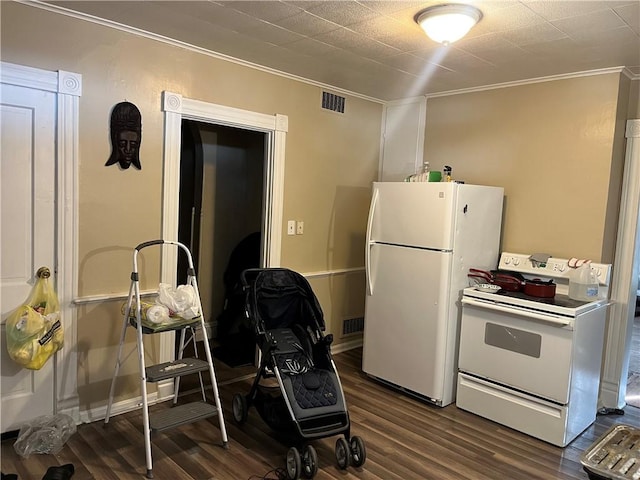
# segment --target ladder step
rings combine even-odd
[[[148,382],[158,382],[167,379],[208,370],[209,364],[205,361],[195,358],[184,358],[182,359],[150,366],[145,369]]]
[[[181,330],[185,328],[192,327],[197,327],[200,323],[200,317],[195,317],[197,318],[186,320],[182,320],[167,324],[163,324],[156,326],[151,326],[143,322],[142,326],[142,330],[143,334],[151,334],[160,333],[168,331],[176,331]],[[137,321],[135,317],[129,317],[129,325],[137,329]]]
[[[151,414],[149,418],[151,431],[163,431],[175,427],[184,425],[217,415],[217,410],[216,406],[211,404],[200,401],[180,405]]]

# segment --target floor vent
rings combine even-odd
[[[364,328],[364,317],[355,317],[357,318],[345,319],[343,322],[342,336],[344,336],[362,332]]]
[[[322,108],[325,109],[340,113],[344,113],[345,105],[345,97],[340,96],[330,93],[323,91],[322,98]]]

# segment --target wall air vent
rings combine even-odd
[[[345,336],[361,332],[364,330],[364,317],[355,317],[357,318],[346,319],[343,321],[342,336]]]
[[[327,92],[322,91],[322,108],[325,109],[340,113],[344,113],[345,105],[345,97],[340,96]]]

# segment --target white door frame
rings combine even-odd
[[[286,135],[288,128],[288,116],[279,114],[270,115],[184,98],[180,94],[164,91],[162,98],[162,108],[165,118],[162,229],[163,239],[177,240],[178,232],[180,172],[181,134],[182,120],[187,119],[266,133],[267,139],[265,166],[265,176],[263,225],[264,239],[263,252],[264,264],[268,267],[280,266],[283,205],[284,169]],[[174,284],[176,280],[177,256],[175,249],[162,252],[161,267],[161,277],[163,282]],[[174,343],[171,335],[163,335],[160,348],[160,361],[169,361],[174,356]],[[160,397],[169,394],[169,390],[165,390]],[[169,382],[166,389],[171,388],[173,382]]]
[[[64,333],[64,347],[55,356],[54,372],[56,389],[54,404],[54,413],[66,413],[79,423],[79,406],[77,390],[77,336],[76,313],[73,303],[77,295],[77,197],[79,153],[79,99],[82,93],[82,75],[64,71],[47,71],[0,61],[0,81],[6,84],[52,92],[57,94],[56,172],[56,264],[54,268],[55,285],[60,305],[60,310]]]
[[[640,198],[640,119],[627,120],[625,135],[627,139],[617,238],[610,300],[612,304],[609,311],[607,335],[605,341],[605,351],[600,392],[600,402],[604,407],[622,408],[626,405],[625,399],[628,364],[632,334],[638,273],[640,259],[635,256],[640,228],[639,220]]]

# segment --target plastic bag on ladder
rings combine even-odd
[[[159,283],[159,292],[158,303],[169,308],[171,317],[175,315],[187,319],[197,318],[200,314],[198,307],[196,295],[194,288],[190,285],[181,285],[174,289],[169,284]]]

